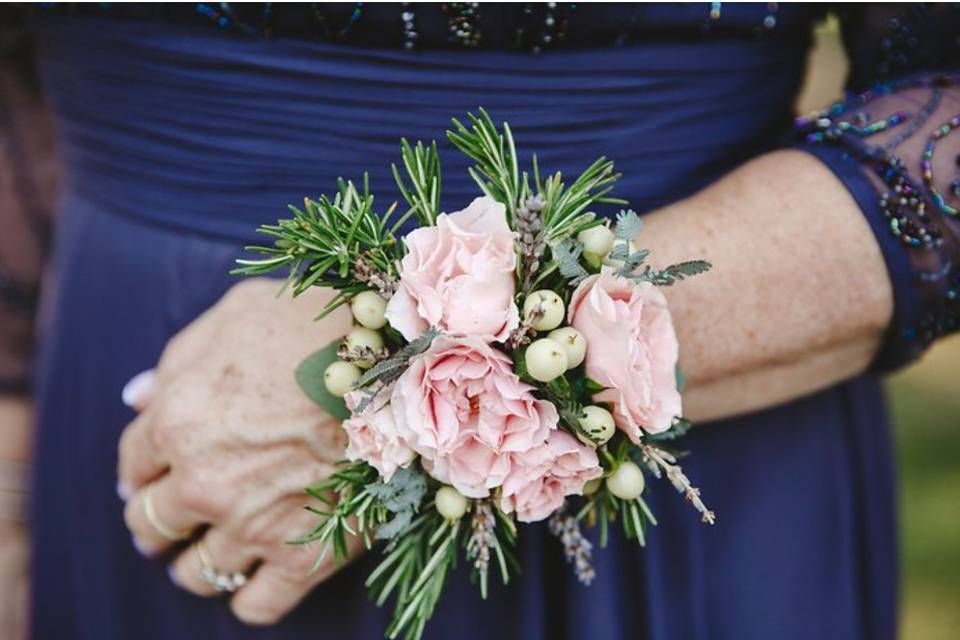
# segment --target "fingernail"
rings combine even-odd
[[[148,547],[142,543],[134,536],[132,536],[132,542],[135,549],[143,556],[148,558],[153,556],[153,550]]]
[[[129,407],[134,408],[141,404],[144,399],[147,398],[152,390],[155,374],[155,369],[148,369],[131,378],[123,388],[121,395],[123,403]]]
[[[122,501],[127,502],[131,495],[131,491],[129,486],[126,482],[122,481],[118,481],[116,488],[118,495]]]
[[[176,575],[173,564],[169,564],[166,568],[167,575],[173,584],[180,587],[180,583]]]

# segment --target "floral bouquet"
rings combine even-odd
[[[445,580],[462,553],[485,598],[491,566],[506,584],[518,564],[514,552],[519,524],[548,520],[581,582],[592,582],[591,543],[581,534],[580,523],[599,526],[600,546],[606,543],[610,523],[619,522],[625,536],[643,545],[648,526],[657,524],[643,497],[646,474],[667,478],[711,524],[715,520],[665,444],[691,426],[681,416],[682,377],[677,368],[678,344],[662,288],[710,268],[697,259],[658,270],[644,263],[649,253],[633,245],[642,223],[634,211],[622,210],[612,226],[591,211],[593,204],[627,204],[609,195],[618,178],[612,162],[600,157],[568,186],[559,173],[542,178],[534,155],[531,173],[521,172],[510,126],[499,129],[482,109],[465,124],[455,120],[447,139],[475,163],[469,172],[483,193],[462,211],[440,213],[441,177],[436,145],[401,143],[403,170],[393,165],[393,174],[408,206],[401,215],[396,202],[379,215],[368,187],[341,180],[334,198],[305,199],[304,209],[290,207],[294,217],[260,228],[274,244],[248,248],[266,257],[240,261],[239,274],[260,275],[287,266],[294,296],[315,285],[338,291],[323,313],[349,303],[356,326],[342,339],[305,359],[295,374],[303,391],[343,423],[348,442],[345,460],[330,479],[306,490],[319,504],[306,507],[319,517],[316,527],[295,542],[318,542],[341,562],[348,556],[348,536],[385,541],[384,558],[365,582],[378,606],[395,596],[395,614],[386,636],[419,638],[440,597]],[[420,226],[400,240],[400,229],[414,218]]]

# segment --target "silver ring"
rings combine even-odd
[[[153,494],[154,484],[149,484],[145,491],[144,502],[144,510],[146,518],[154,530],[162,537],[172,542],[178,542],[190,538],[191,530],[176,530],[163,523],[156,512],[153,501]]]
[[[218,569],[214,566],[212,561],[202,540],[199,540],[196,546],[201,565],[201,576],[204,581],[214,587],[217,592],[224,593],[232,593],[246,584],[247,576],[241,572],[225,572]]]

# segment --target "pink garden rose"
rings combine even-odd
[[[386,481],[390,479],[397,469],[409,465],[414,459],[416,453],[398,436],[392,408],[386,403],[390,395],[383,393],[378,395],[371,404],[358,414],[353,413],[365,394],[361,391],[351,391],[345,396],[346,403],[352,414],[342,425],[348,436],[347,458],[352,461],[363,460],[375,468]]]
[[[658,433],[670,428],[674,417],[682,414],[681,398],[676,385],[676,367],[678,356],[678,344],[665,298],[655,286],[647,282],[636,283],[605,272],[585,279],[574,291],[569,306],[569,323],[585,337],[587,345],[585,369],[588,376],[608,388],[594,396],[595,401],[613,403],[615,422],[637,444],[643,432]]]
[[[451,484],[467,497],[486,497],[491,488],[499,486],[508,472],[511,453],[522,454],[543,444],[552,430],[556,429],[558,414],[552,403],[534,398],[531,394],[533,387],[521,382],[512,369],[512,363],[507,355],[493,348],[478,336],[449,337],[439,336],[427,351],[411,360],[409,367],[397,381],[391,396],[398,434],[421,458],[425,469],[439,481]]]
[[[602,472],[596,452],[591,448],[582,444],[565,431],[557,430],[551,432],[547,443],[521,455],[513,456],[511,468],[503,485],[500,507],[505,513],[515,512],[520,522],[535,522],[545,519],[563,504],[565,496],[582,494],[584,486],[588,481],[601,477]]]
[[[515,238],[506,221],[505,206],[488,197],[479,197],[462,211],[438,216],[436,226],[418,228],[405,237],[407,252],[402,261],[399,286],[386,307],[386,317],[390,324],[408,340],[413,340],[431,325],[447,333],[484,336],[487,340],[503,341],[519,323],[519,313],[514,301]]]

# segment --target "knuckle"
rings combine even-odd
[[[187,474],[187,479],[181,482],[178,488],[177,496],[183,507],[192,512],[204,515],[215,521],[221,520],[227,511],[226,489],[222,482],[212,474],[200,471]]]
[[[151,424],[150,433],[153,445],[164,451],[170,451],[175,450],[177,445],[184,441],[184,436],[190,433],[193,422],[189,412],[182,403],[166,400],[157,407],[157,412]]]
[[[283,567],[288,578],[299,583],[309,583],[311,579],[317,577],[313,574],[317,559],[314,553],[310,553],[307,548],[299,547],[288,547],[287,557],[283,563]],[[322,572],[317,572],[319,576]]]

